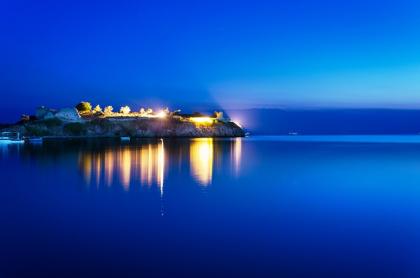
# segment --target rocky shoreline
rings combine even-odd
[[[242,137],[246,134],[243,129],[233,122],[225,122],[219,121],[209,124],[198,124],[177,119],[172,118],[162,119],[143,119],[139,118],[117,119],[99,118],[91,119],[80,119],[77,121],[67,121],[57,118],[49,118],[47,119],[22,122],[6,128],[0,131],[8,131],[19,132],[21,136],[30,137],[61,138],[73,137],[82,138],[118,137],[125,136],[142,138],[143,137],[149,138],[158,137]]]
[[[93,109],[89,102],[81,102],[75,108],[51,109],[43,106],[38,108],[34,116],[29,116],[23,115],[21,119],[18,123],[6,127],[0,128],[0,132],[14,132],[19,133],[20,137],[35,137],[64,139],[67,138],[107,138],[128,137],[135,138],[190,137],[241,137],[245,136],[244,130],[237,124],[229,119],[223,117],[223,112],[215,112],[210,116],[199,113],[187,114],[182,114],[178,111],[170,112],[168,108],[155,112],[151,109],[142,109],[138,112],[131,112],[128,106],[121,107],[120,112],[112,112],[113,108],[109,106],[103,110],[98,106]]]

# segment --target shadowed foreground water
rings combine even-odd
[[[275,137],[230,140],[199,139],[161,140],[141,140],[127,144],[95,141],[74,143],[48,143],[37,146],[24,145],[0,146],[1,185],[0,190],[0,277],[420,277],[420,144],[356,142],[325,142],[321,140],[301,142],[285,142]]]

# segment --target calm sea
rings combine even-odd
[[[239,139],[215,139],[143,140],[127,143],[97,141],[45,143],[41,145],[0,145],[0,277],[316,277],[420,277],[420,138],[407,136],[383,137],[292,137],[254,137]]]

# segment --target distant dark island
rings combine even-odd
[[[103,109],[98,105],[93,108],[89,102],[81,102],[73,108],[65,108],[57,110],[44,107],[39,107],[36,111],[35,115],[31,116],[23,115],[20,121],[12,125],[0,127],[2,132],[17,132],[24,137],[64,138],[85,137],[206,137],[241,137],[245,135],[244,131],[240,126],[229,119],[224,117],[222,112],[215,112],[211,115],[205,115],[200,113],[186,114],[182,114],[179,110],[171,112],[167,108],[156,112],[151,109],[146,109],[142,108],[137,112],[132,112],[128,106],[123,106],[118,112],[114,112],[112,107],[108,106]]]

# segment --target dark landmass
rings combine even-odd
[[[232,122],[215,121],[209,124],[200,124],[169,117],[164,119],[156,118],[121,118],[117,119],[107,118],[80,119],[79,121],[67,121],[57,118],[51,118],[39,120],[22,121],[17,124],[3,128],[2,131],[14,131],[19,132],[21,136],[34,137],[118,137],[122,136],[139,137],[240,137],[245,135],[243,130],[239,126]]]
[[[36,109],[35,115],[22,115],[21,120],[13,125],[8,125],[0,126],[0,130],[5,132],[9,131],[18,133],[22,137],[65,138],[78,138],[143,137],[241,137],[245,135],[243,129],[229,119],[224,117],[222,112],[215,111],[212,115],[204,115],[198,112],[191,114],[181,114],[179,110],[171,112],[168,108],[155,112],[151,108],[146,109],[142,108],[136,112],[132,112],[128,106],[123,106],[118,112],[114,112],[112,107],[108,106],[103,109],[98,105],[94,109],[89,102],[81,102],[74,107],[58,109],[53,109],[42,106]]]

